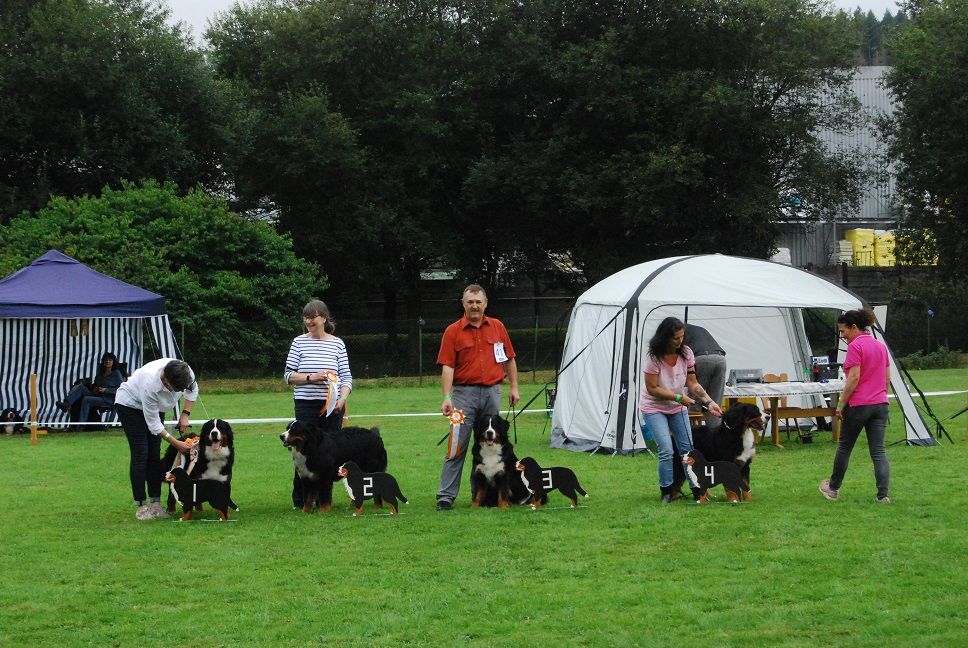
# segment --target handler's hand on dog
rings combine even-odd
[[[721,418],[723,416],[723,412],[718,403],[712,402],[708,406],[709,411],[716,416]]]

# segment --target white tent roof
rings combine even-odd
[[[863,301],[852,293],[811,273],[785,265],[761,260],[715,254],[711,255],[675,257],[655,260],[629,267],[604,279],[587,290],[579,299],[579,303],[624,304],[639,290],[642,283],[648,281],[648,291],[638,297],[640,305],[651,307],[664,304],[691,305],[802,307],[825,307],[846,310],[860,307]]]

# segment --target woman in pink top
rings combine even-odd
[[[820,482],[820,491],[828,500],[836,500],[847,469],[853,447],[862,429],[866,430],[870,456],[873,462],[877,491],[875,501],[890,504],[889,494],[890,468],[885,445],[886,431],[889,420],[888,415],[887,389],[890,383],[889,355],[886,346],[870,334],[868,330],[874,320],[870,310],[850,310],[837,319],[840,336],[849,345],[843,367],[847,373],[845,385],[836,414],[843,421],[839,443],[830,479]]]
[[[685,326],[678,318],[667,317],[659,325],[650,341],[643,369],[645,381],[640,398],[639,409],[656,442],[658,450],[658,474],[662,503],[672,502],[673,465],[674,451],[672,440],[674,435],[678,452],[683,455],[692,449],[692,439],[687,407],[697,402],[689,394],[694,394],[716,416],[723,416],[719,405],[710,399],[696,379],[694,356],[692,350],[684,344]]]

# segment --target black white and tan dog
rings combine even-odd
[[[742,479],[739,466],[735,463],[730,461],[707,461],[700,450],[693,449],[683,457],[682,463],[685,467],[685,472],[692,486],[696,502],[700,504],[705,503],[709,489],[717,485],[722,484],[727,493],[727,500],[734,504],[739,502],[739,494],[747,491]]]
[[[403,495],[396,479],[388,473],[384,472],[364,473],[354,461],[347,461],[338,470],[338,475],[343,478],[345,488],[355,507],[354,516],[361,516],[363,511],[363,502],[368,499],[381,499],[388,502],[392,515],[398,515],[398,500],[408,504],[407,498]]]
[[[588,494],[580,485],[575,474],[570,468],[562,467],[542,468],[532,457],[526,457],[519,460],[516,465],[516,469],[520,474],[525,487],[532,495],[531,502],[532,510],[537,510],[547,499],[547,492],[557,489],[571,501],[571,508],[578,508],[577,498],[579,494],[587,498]]]
[[[229,495],[228,487],[225,482],[208,479],[192,479],[183,468],[177,466],[167,473],[165,479],[170,484],[170,491],[181,505],[183,513],[181,520],[186,521],[191,519],[193,509],[206,502],[219,512],[221,521],[228,520],[228,509],[239,510]]]
[[[496,414],[480,415],[474,422],[472,452],[472,469],[470,479],[472,508],[477,508],[481,506],[507,508],[513,503],[520,504],[530,499],[530,494],[525,487],[516,468],[517,459],[508,436],[509,422]]]
[[[10,435],[23,433],[27,430],[23,424],[23,418],[19,412],[12,408],[5,408],[0,414],[0,432]]]
[[[321,429],[317,424],[294,420],[280,436],[283,445],[291,452],[293,463],[300,478],[303,490],[303,511],[310,513],[316,503],[321,514],[331,509],[333,484],[341,478],[338,472],[339,467],[350,461],[357,463],[363,472],[384,472],[387,466],[387,456],[383,441],[377,428],[348,427],[333,431]],[[378,507],[382,506],[382,497],[376,496],[373,502]]]
[[[747,500],[751,499],[750,474],[750,466],[755,454],[755,434],[762,433],[765,423],[759,408],[755,404],[743,403],[736,403],[727,410],[722,418],[720,425],[711,427],[701,426],[692,429],[693,447],[697,449],[710,461],[732,461],[740,468],[745,488],[741,496]],[[678,492],[686,478],[678,461],[674,463],[674,478],[673,489]],[[737,491],[733,491],[736,496],[741,494]]]
[[[179,454],[176,448],[169,446],[162,461],[162,466],[167,470],[176,465],[185,468],[191,478],[201,480],[213,480],[225,483],[230,497],[233,468],[235,456],[234,451],[234,434],[231,426],[225,419],[209,419],[203,424],[200,434],[188,433],[179,438],[183,441],[193,438],[199,438],[199,450],[193,464],[191,458],[183,454]],[[167,507],[169,512],[175,511],[175,497],[169,492]]]

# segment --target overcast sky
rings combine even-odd
[[[202,43],[202,34],[206,27],[208,19],[218,12],[222,12],[234,5],[237,0],[166,0],[172,12],[170,20],[173,24],[179,22],[187,23],[197,43]],[[852,10],[859,7],[864,11],[873,11],[874,15],[880,19],[888,9],[893,15],[898,9],[898,0],[833,0],[834,6],[848,10]]]

